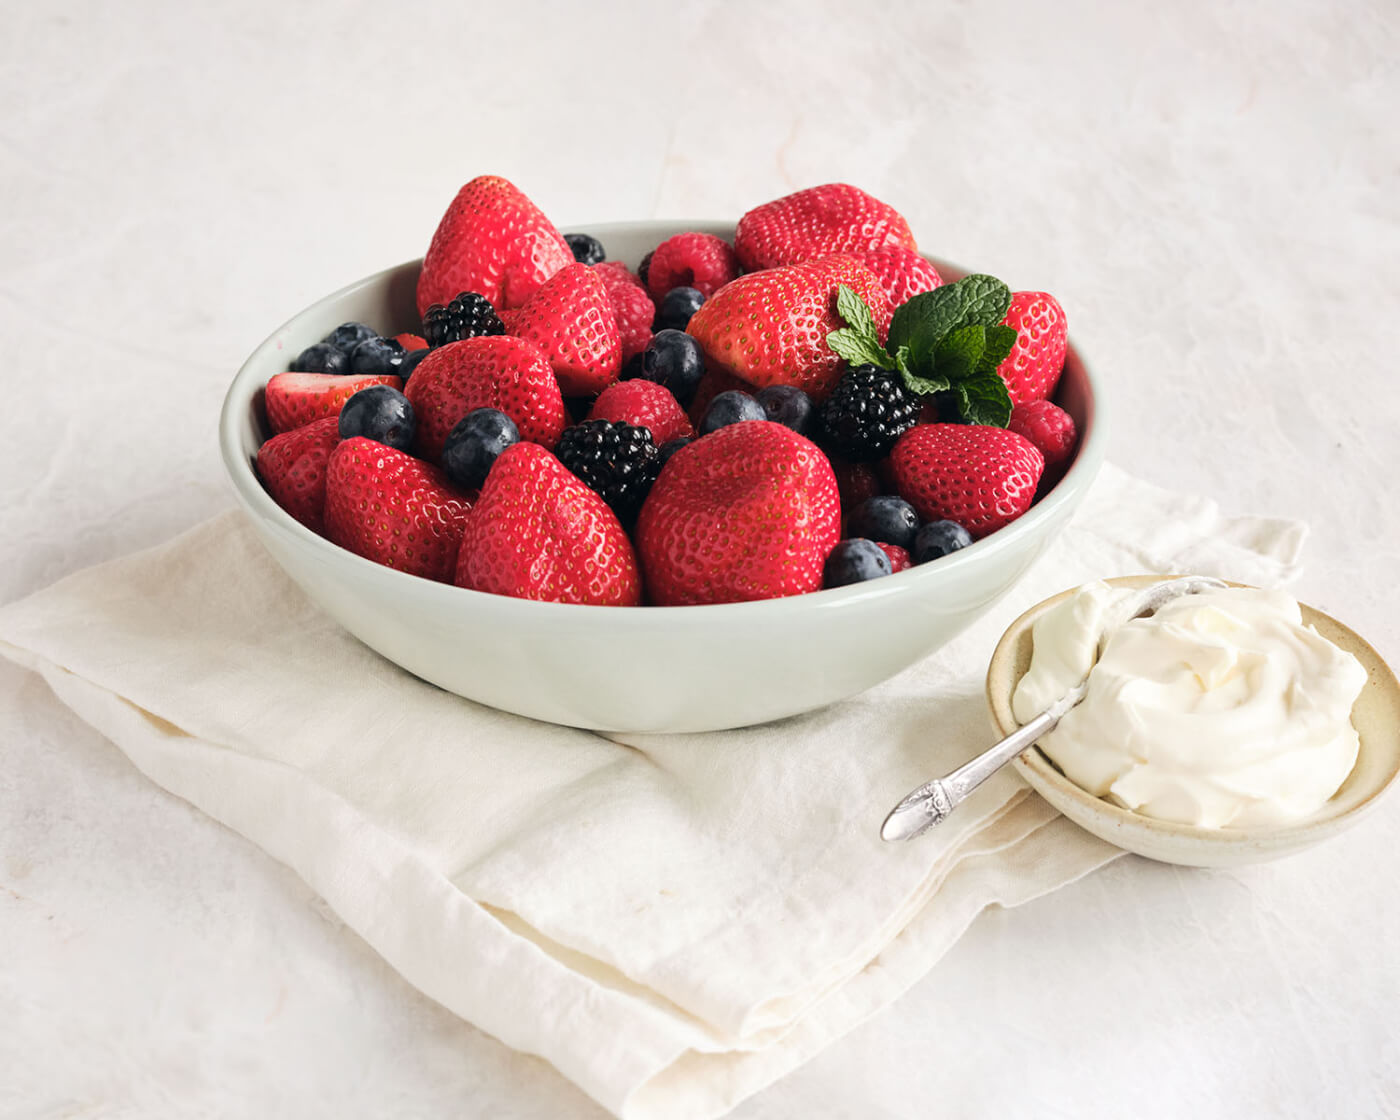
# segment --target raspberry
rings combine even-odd
[[[631,285],[644,289],[645,286],[639,277],[635,274],[623,263],[619,261],[604,261],[594,266],[611,292],[614,280],[624,280]]]
[[[1073,450],[1077,435],[1074,421],[1065,411],[1047,400],[1036,400],[1014,405],[1008,426],[1009,430],[1024,436],[1043,454],[1047,466],[1054,466],[1067,461]]]
[[[651,340],[655,307],[650,297],[625,267],[619,264],[611,267],[597,266],[594,270],[603,283],[614,312],[622,344],[622,359],[624,363],[644,350]]]
[[[892,572],[900,572],[912,566],[908,551],[902,547],[882,542],[876,542],[878,547],[885,553],[890,562]]]
[[[654,299],[659,300],[675,287],[693,287],[707,298],[739,275],[739,266],[733,250],[727,242],[713,235],[696,232],[688,232],[675,235],[663,242],[652,254],[647,268],[646,281],[648,290]]]

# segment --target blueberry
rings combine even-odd
[[[350,355],[350,372],[357,375],[396,375],[404,354],[404,347],[395,340],[376,336],[357,343]]]
[[[570,233],[564,235],[564,239],[572,252],[575,261],[588,265],[594,265],[602,262],[607,258],[603,245],[595,238],[587,234]]]
[[[479,489],[484,483],[494,461],[508,447],[519,442],[518,428],[508,415],[494,408],[479,408],[470,412],[455,425],[445,441],[442,456],[442,464],[450,479],[466,489]]]
[[[695,288],[682,286],[670,290],[661,298],[654,323],[654,330],[672,329],[684,330],[691,318],[699,309],[705,301],[705,297]]]
[[[767,413],[753,396],[739,390],[729,390],[716,395],[711,402],[699,426],[699,434],[703,436],[731,424],[747,421],[761,421],[767,419]]]
[[[342,375],[350,373],[350,363],[346,354],[338,348],[325,342],[321,342],[308,347],[301,352],[291,364],[290,368],[291,372],[321,373]]]
[[[827,556],[824,566],[823,585],[827,588],[839,587],[872,579],[891,574],[892,568],[889,558],[873,541],[861,537],[839,541]]]
[[[919,527],[919,519],[913,507],[904,499],[891,495],[878,495],[867,499],[854,508],[847,518],[847,531],[853,536],[862,537],[911,550]]]
[[[408,352],[404,354],[396,370],[396,374],[406,381],[419,364],[431,351],[426,348]]]
[[[705,370],[703,351],[695,339],[679,329],[664,329],[655,334],[641,356],[641,377],[658,383],[669,389],[682,406],[688,405]]]
[[[637,273],[643,287],[647,287],[649,278],[649,268],[654,255],[654,250],[644,255],[638,266]]]
[[[663,443],[659,449],[660,462],[663,466],[676,452],[693,441],[691,437],[677,437]]]
[[[322,341],[345,352],[348,357],[359,343],[367,339],[377,337],[379,333],[364,323],[352,321],[341,324],[326,336]]]
[[[916,565],[939,558],[973,543],[970,533],[960,525],[947,519],[928,523],[918,530],[910,550],[911,562]]]
[[[416,421],[413,406],[403,394],[389,386],[375,385],[361,390],[350,397],[341,408],[337,429],[342,439],[365,437],[405,452],[411,450],[416,430]]]
[[[805,392],[794,386],[776,385],[764,388],[756,395],[756,399],[765,410],[767,419],[784,425],[800,434],[807,435],[811,427],[814,410],[811,400]]]

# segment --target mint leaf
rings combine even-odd
[[[869,337],[852,328],[845,328],[829,332],[826,338],[828,346],[851,365],[870,364],[886,370],[894,368],[894,364],[888,353],[881,347],[873,335]]]
[[[906,345],[912,353],[914,364],[922,366],[931,358],[937,345],[947,333],[962,322],[966,307],[967,288],[962,288],[961,281],[916,295],[894,311],[888,334],[887,347],[893,350]]]
[[[872,313],[862,298],[850,287],[844,284],[838,286],[836,301],[837,312],[848,327],[867,337],[876,338],[877,332]]]
[[[1012,295],[1007,285],[994,277],[983,274],[974,274],[964,278],[953,285],[965,288],[963,296],[965,311],[962,322],[979,324],[988,328],[998,325],[1005,317],[1010,306]]]
[[[965,404],[964,420],[969,423],[1005,427],[1009,421],[1013,409],[1005,381],[1000,376],[994,374],[977,376],[956,384],[955,388],[960,391],[960,401]]]
[[[985,349],[986,341],[986,328],[977,324],[956,328],[948,333],[938,345],[934,354],[934,364],[939,373],[951,381],[963,380],[972,375]]]
[[[986,346],[974,370],[974,375],[995,374],[999,366],[1010,353],[1017,339],[1016,329],[1003,325],[986,328]]]
[[[887,370],[895,368],[893,360],[880,344],[872,312],[860,296],[848,286],[839,284],[836,296],[836,312],[848,326],[828,333],[826,340],[831,349],[851,365],[870,364]]]
[[[918,396],[941,392],[948,388],[948,379],[935,373],[931,363],[924,369],[917,368],[913,362],[911,352],[907,346],[901,346],[894,352],[895,368],[900,374],[907,389]]]

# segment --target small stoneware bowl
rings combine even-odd
[[[857,693],[895,674],[947,642],[998,600],[1045,550],[1086,493],[1102,461],[1105,440],[1097,384],[1072,346],[1056,400],[1074,417],[1082,439],[1064,478],[1019,520],[966,549],[926,565],[857,585],[782,599],[715,606],[611,608],[534,602],[460,589],[375,565],[313,534],[276,505],[255,476],[254,460],[267,431],[261,405],[262,387],[300,351],[345,320],[361,320],[386,333],[418,329],[414,297],[419,261],[381,272],[319,301],[278,329],[249,357],[228,390],[220,422],[220,449],[238,499],[270,554],[316,603],[357,638],[406,670],[461,696],[517,714],[576,727],[629,732],[683,732],[744,726],[807,711]],[[612,258],[632,263],[676,232],[697,228],[732,239],[734,227],[672,222],[577,226],[601,238]],[[949,280],[962,273],[940,264]]]
[[[1297,822],[1270,828],[1212,829],[1155,820],[1098,798],[1074,784],[1035,746],[1015,760],[1017,770],[1042,797],[1081,827],[1118,847],[1158,861],[1192,866],[1219,867],[1261,862],[1287,855],[1331,837],[1358,821],[1373,808],[1400,771],[1400,682],[1381,656],[1355,632],[1321,612],[1302,603],[1302,621],[1357,658],[1369,676],[1351,714],[1359,739],[1358,759],[1339,791],[1319,811]],[[1010,626],[996,648],[988,671],[986,689],[993,721],[1004,736],[1019,726],[1012,713],[1011,702],[1016,686],[1029,667],[1032,651],[1032,626],[1039,616],[1074,593],[1071,588],[1031,608]],[[1143,575],[1106,580],[1115,587],[1144,588],[1173,576]]]

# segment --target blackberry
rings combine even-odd
[[[649,268],[654,255],[654,250],[644,255],[638,266],[637,273],[641,283],[644,288],[648,287],[649,272]]]
[[[445,306],[434,303],[423,315],[423,336],[431,349],[450,342],[480,336],[505,334],[505,326],[488,300],[475,292],[461,292]]]
[[[561,436],[555,449],[556,457],[610,506],[624,525],[631,525],[661,468],[661,457],[648,428],[603,420],[590,420],[566,429]]]
[[[850,462],[869,462],[881,458],[889,452],[902,434],[916,424],[922,406],[918,396],[908,390],[897,372],[882,370],[872,365],[858,365],[847,370],[825,404],[822,415],[827,439],[832,448]]]
[[[570,233],[563,236],[573,255],[575,261],[588,265],[593,265],[603,262],[606,258],[605,250],[602,244],[595,238],[587,234]]]

